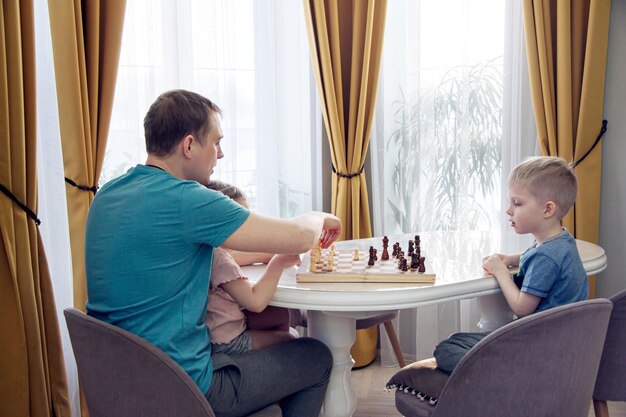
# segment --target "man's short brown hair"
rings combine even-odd
[[[212,128],[212,114],[221,114],[221,109],[208,99],[196,93],[180,89],[167,91],[159,96],[151,106],[144,119],[144,126],[146,149],[148,153],[160,156],[169,155],[177,144],[186,136],[192,134],[201,144]]]

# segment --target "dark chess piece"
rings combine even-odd
[[[420,257],[419,259],[419,263],[418,272],[423,273],[425,272],[425,257]]]
[[[378,259],[377,254],[377,249],[373,249],[373,256],[375,261],[379,260]]]
[[[414,250],[414,242],[413,240],[409,240],[408,243],[408,252],[413,252]]]
[[[384,245],[383,250],[381,257],[382,260],[385,261],[389,259],[389,255],[388,250],[386,246],[385,247]]]
[[[404,272],[408,271],[407,262],[407,260],[406,259],[402,259],[401,271],[402,270]]]
[[[419,259],[417,255],[415,253],[411,255],[411,263],[410,268],[413,270],[418,269],[419,265]]]
[[[372,266],[375,265],[375,261],[373,256],[370,254],[368,262],[368,266]]]
[[[420,237],[419,235],[415,235],[414,239],[414,243],[416,246],[420,246]]]

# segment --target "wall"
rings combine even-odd
[[[606,250],[608,258],[608,268],[598,276],[596,291],[597,297],[607,297],[626,287],[626,252],[624,248],[626,244],[626,163],[626,118],[624,114],[626,107],[626,41],[626,2],[619,0],[612,0],[611,8],[604,108],[604,118],[608,120],[608,129],[603,138],[603,160],[599,244]]]

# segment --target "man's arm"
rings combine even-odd
[[[251,213],[243,224],[224,241],[222,246],[226,248],[240,251],[291,254],[298,254],[306,252],[321,241],[323,247],[327,247],[340,236],[342,228],[341,222],[336,216],[321,212],[311,212],[289,219],[283,219],[265,216],[255,213]]]

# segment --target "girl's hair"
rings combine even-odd
[[[509,185],[520,183],[526,186],[531,194],[536,198],[543,201],[555,201],[557,208],[557,215],[559,219],[563,218],[575,203],[577,192],[577,180],[573,172],[572,166],[566,162],[563,158],[557,157],[533,157],[521,163],[514,168],[511,173],[508,180]]]
[[[222,193],[228,197],[234,200],[239,200],[237,199],[245,198],[245,194],[241,189],[236,186],[222,181],[216,180],[210,180],[207,187],[213,190],[218,191]]]

